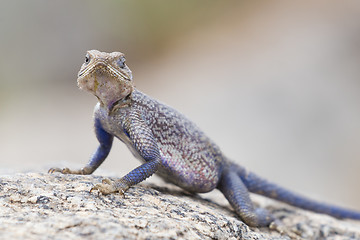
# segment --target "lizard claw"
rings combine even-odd
[[[112,183],[110,179],[106,178],[102,180],[102,184],[107,184],[111,185]]]
[[[97,190],[101,193],[105,195],[108,194],[113,193],[118,191],[110,179],[104,179],[103,178],[102,183],[94,185],[90,190],[91,193],[93,190]]]
[[[62,168],[64,169],[58,168],[50,168],[48,171],[48,173],[53,174],[51,173],[58,172],[59,172],[63,174],[67,174],[71,172],[69,168]]]
[[[71,170],[68,168],[50,168],[48,172],[49,173],[59,172],[63,174],[71,174],[86,175],[91,174],[94,170],[90,167],[86,167],[79,169],[75,170]]]
[[[95,190],[98,190],[100,194],[101,193],[105,195],[112,193],[119,192],[119,194],[125,197],[124,192],[125,194],[126,189],[121,187],[113,181],[111,181],[111,180],[107,178],[102,180],[102,183],[94,185],[90,190],[90,193]]]

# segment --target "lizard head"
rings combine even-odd
[[[125,57],[123,53],[117,52],[107,53],[94,50],[89,50],[86,55],[84,62],[78,74],[77,82],[80,89],[93,93],[98,99],[101,105],[111,110],[115,104],[129,95],[134,89],[131,71],[125,63]]]

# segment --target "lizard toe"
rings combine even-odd
[[[48,170],[49,171],[47,172],[51,174],[57,172],[65,174],[69,172],[69,169],[67,168],[62,168],[64,169],[60,168],[51,168]]]
[[[107,179],[103,179],[102,182],[102,183],[94,185],[90,190],[90,192],[97,190],[101,193],[105,195],[112,193],[119,191],[118,190],[111,181],[112,180]]]

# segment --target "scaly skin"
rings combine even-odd
[[[241,219],[250,226],[267,226],[275,220],[265,209],[255,209],[250,199],[248,191],[260,194],[309,210],[327,214],[340,218],[360,219],[360,213],[312,201],[284,189],[261,178],[228,160],[220,150],[218,146],[203,133],[197,126],[176,110],[154,99],[135,89],[133,84],[131,71],[125,63],[125,55],[119,52],[108,53],[92,50],[87,53],[85,61],[78,74],[78,86],[82,89],[93,93],[99,101],[95,108],[95,132],[100,144],[93,156],[84,168],[77,170],[51,168],[49,172],[60,172],[66,174],[91,174],[98,168],[105,159],[110,151],[114,136],[124,142],[136,157],[144,163],[116,181],[105,179],[101,184],[97,184],[90,190],[97,190],[104,194],[116,192],[124,194],[127,189],[156,173],[166,180],[171,182],[191,192],[208,192],[217,188],[223,193]]]

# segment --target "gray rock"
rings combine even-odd
[[[256,202],[265,207],[281,220],[286,233],[281,234],[277,231],[266,228],[250,228],[246,225],[233,213],[226,201],[217,194],[215,202],[196,195],[192,195],[170,185],[162,186],[144,183],[131,188],[126,192],[125,198],[118,194],[113,194],[104,196],[88,192],[94,184],[101,182],[102,177],[93,175],[84,176],[53,174],[27,173],[0,176],[0,233],[1,239],[289,239],[295,236],[306,239],[360,239],[360,223],[355,221],[342,221],[323,215],[308,212],[262,198],[256,198]]]

